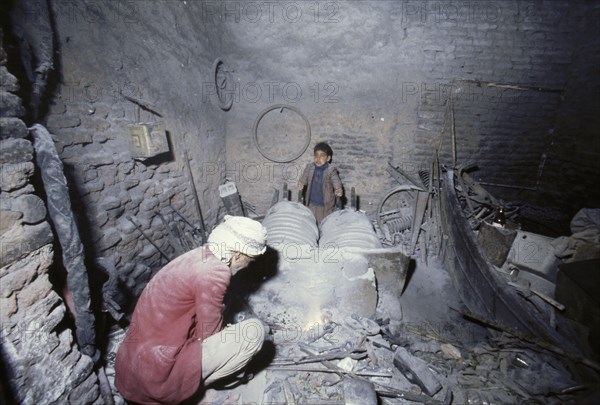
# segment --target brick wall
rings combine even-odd
[[[321,8],[299,2],[295,7],[283,4],[249,18],[245,7],[222,17],[230,34],[226,49],[238,84],[237,98],[227,120],[228,166],[269,165],[253,145],[252,123],[263,108],[276,103],[291,104],[303,111],[312,125],[312,146],[301,158],[286,164],[301,167],[312,160],[310,150],[318,140],[330,140],[345,184],[356,186],[365,208],[370,214],[385,191],[395,183],[385,171],[388,159],[411,174],[428,167],[439,144],[442,164],[452,165],[449,94],[453,93],[457,164],[475,163],[479,169],[473,176],[492,185],[489,190],[504,199],[559,207],[572,213],[580,206],[598,205],[598,196],[589,189],[597,179],[598,146],[593,136],[598,127],[585,111],[593,111],[582,99],[598,104],[591,90],[599,74],[593,68],[598,47],[594,17],[598,2],[544,1],[405,1],[320,3]],[[238,175],[242,196],[266,210],[273,187],[280,187],[286,177],[266,178],[263,184]],[[262,140],[273,145],[273,153],[289,154],[294,145],[282,141],[281,133],[262,131]],[[580,135],[566,129],[578,123]]]
[[[53,136],[68,177],[74,204],[85,239],[86,253],[92,266],[97,257],[106,257],[117,267],[121,280],[130,295],[137,296],[155,271],[180,252],[167,227],[178,218],[173,209],[198,228],[200,223],[185,159],[187,153],[207,227],[217,221],[219,179],[203,180],[203,162],[222,159],[226,152],[219,108],[213,103],[203,101],[207,86],[214,84],[211,68],[219,47],[220,35],[219,27],[202,22],[200,2],[97,2],[86,4],[58,0],[54,7],[61,59],[61,76],[46,118],[47,126]],[[170,151],[147,159],[138,158],[132,147],[128,127],[142,122],[162,123],[166,129]],[[191,233],[191,228],[187,227],[181,231]]]

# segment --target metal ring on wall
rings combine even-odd
[[[224,62],[219,57],[214,61],[212,70],[214,74],[214,79],[216,92],[219,106],[222,110],[227,111],[232,107],[234,96],[233,92],[229,93],[230,98],[228,99],[227,94],[223,92],[228,89],[227,88],[228,83],[233,83],[232,77],[229,71],[225,67]]]
[[[308,147],[311,140],[311,129],[309,121],[301,111],[294,106],[282,104],[276,104],[267,108],[260,113],[254,123],[253,128],[253,137],[255,145],[261,155],[267,159],[279,163],[285,163],[293,161],[301,157]],[[288,109],[299,115],[305,122],[307,134],[305,142],[301,150],[297,154],[290,158],[280,159],[282,158],[268,156],[264,151],[260,149],[258,138],[258,125],[265,115],[272,111],[278,109]]]

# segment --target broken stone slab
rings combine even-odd
[[[91,115],[95,113],[96,109],[93,104],[86,102],[82,102],[78,103],[71,103],[67,106],[69,113],[76,115]]]
[[[8,324],[11,320],[12,316],[17,312],[17,306],[16,297],[14,294],[7,297],[0,297],[0,308],[3,308],[0,312],[0,322],[4,325]],[[3,333],[4,335],[4,330]]]
[[[411,354],[403,347],[398,347],[394,355],[393,364],[410,382],[419,386],[425,394],[432,397],[443,388],[435,375],[429,368],[427,363],[421,359]]]
[[[2,208],[0,211],[0,219],[1,217],[0,226],[0,236],[7,232],[7,231],[13,227],[21,224],[21,219],[24,213],[13,211],[6,209]]]
[[[378,401],[375,389],[374,384],[366,380],[347,377],[343,379],[344,405],[377,405]]]
[[[81,124],[82,128],[83,128],[94,133],[98,133],[103,132],[109,129],[111,125],[109,121],[101,118],[91,117],[84,117]]]
[[[91,404],[93,405],[97,403],[96,400],[101,399],[97,376],[94,374],[90,374],[90,376],[79,386],[69,393],[68,399],[68,403],[74,403]]]
[[[85,145],[93,143],[93,133],[76,128],[61,128],[53,137],[54,142],[56,143],[57,147],[63,148],[68,146],[77,145]]]
[[[49,280],[48,273],[41,275],[31,282],[25,286],[18,293],[17,297],[20,311],[26,309],[30,307],[37,302],[40,298],[44,297],[49,294],[52,289],[52,285]]]
[[[20,260],[12,263],[10,265],[0,269],[0,284],[2,288],[0,291],[0,296],[7,297],[13,293],[22,289],[25,285],[38,276],[47,272],[52,262],[52,258],[53,254],[52,245],[48,244],[39,249]]]

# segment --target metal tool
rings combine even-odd
[[[406,173],[399,167],[394,166],[391,162],[388,161],[388,166],[389,164],[390,168],[388,168],[388,173],[396,180],[401,184],[405,184],[406,182],[401,178],[403,177],[407,180],[414,186],[420,188],[421,188],[420,184],[421,182],[414,179]]]
[[[160,220],[163,224],[167,230],[168,234],[168,239],[169,243],[173,248],[177,257],[185,252],[184,248],[184,244],[182,240],[175,235],[169,223],[159,211],[155,213]]]
[[[188,150],[184,150],[185,163],[187,168],[189,180],[192,190],[199,220],[200,224],[200,228],[202,236],[202,245],[207,239],[207,234],[206,227],[204,221],[198,196],[194,181],[193,176],[189,162],[187,151]]]
[[[414,254],[417,242],[420,232],[422,223],[426,208],[428,204],[430,194],[425,191],[418,191],[415,206],[413,220],[411,245],[409,251],[411,255]]]
[[[173,211],[186,225],[192,229],[191,235],[194,240],[196,246],[195,247],[201,246],[203,243],[203,239],[202,230],[198,227],[195,226],[186,219],[178,210],[171,206],[172,207],[170,207]]]
[[[367,356],[367,352],[365,348],[358,348],[351,345],[347,348],[343,349],[336,349],[320,354],[315,350],[306,346],[300,346],[300,350],[308,354],[308,356],[300,359],[287,359],[280,363],[272,363],[273,366],[294,365],[319,362],[324,362],[343,359],[349,357],[349,358],[358,360]]]
[[[274,192],[270,207],[271,207],[278,203],[279,201],[279,190],[275,188],[274,191]],[[298,196],[299,200],[298,202],[300,202],[301,192],[299,192]]]
[[[564,311],[566,307],[562,304],[545,294],[530,287],[530,283],[526,281],[526,285],[522,285],[514,282],[508,282],[508,284],[516,289],[522,295],[526,298],[530,297],[533,294],[537,296],[560,311]]]
[[[126,215],[126,219],[133,223],[140,233],[155,247],[162,256],[170,262],[173,259],[159,247],[142,229],[140,224],[135,217],[133,217],[130,215]]]

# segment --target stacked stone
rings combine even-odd
[[[134,111],[135,105],[108,97],[94,97],[90,94],[74,92],[65,84],[50,106],[47,123],[47,128],[53,136],[59,155],[65,166],[66,176],[73,190],[72,203],[75,211],[81,213],[81,227],[87,230],[80,234],[90,256],[108,258],[115,266],[124,285],[134,297],[139,295],[152,274],[166,263],[166,259],[154,245],[171,258],[177,256],[174,245],[170,239],[167,221],[174,218],[172,208],[176,209],[191,223],[198,224],[198,216],[194,209],[193,196],[185,166],[179,155],[171,161],[133,160],[127,126],[138,122],[126,116],[128,112]],[[140,224],[139,229],[129,220],[131,215]],[[158,217],[157,212],[165,216],[166,223]],[[142,232],[153,241],[147,240]],[[103,88],[102,94],[109,91]]]
[[[67,403],[100,404],[101,400],[98,385],[91,358],[80,353],[74,341],[72,330],[65,328],[65,305],[61,298],[53,289],[48,273],[53,261],[53,235],[50,225],[47,221],[45,205],[30,182],[35,169],[33,161],[33,147],[28,137],[27,127],[21,119],[26,113],[21,100],[15,93],[19,90],[18,80],[8,72],[6,65],[7,54],[0,47],[0,267],[0,311],[2,360],[10,385],[3,394],[6,401],[28,404]]]

